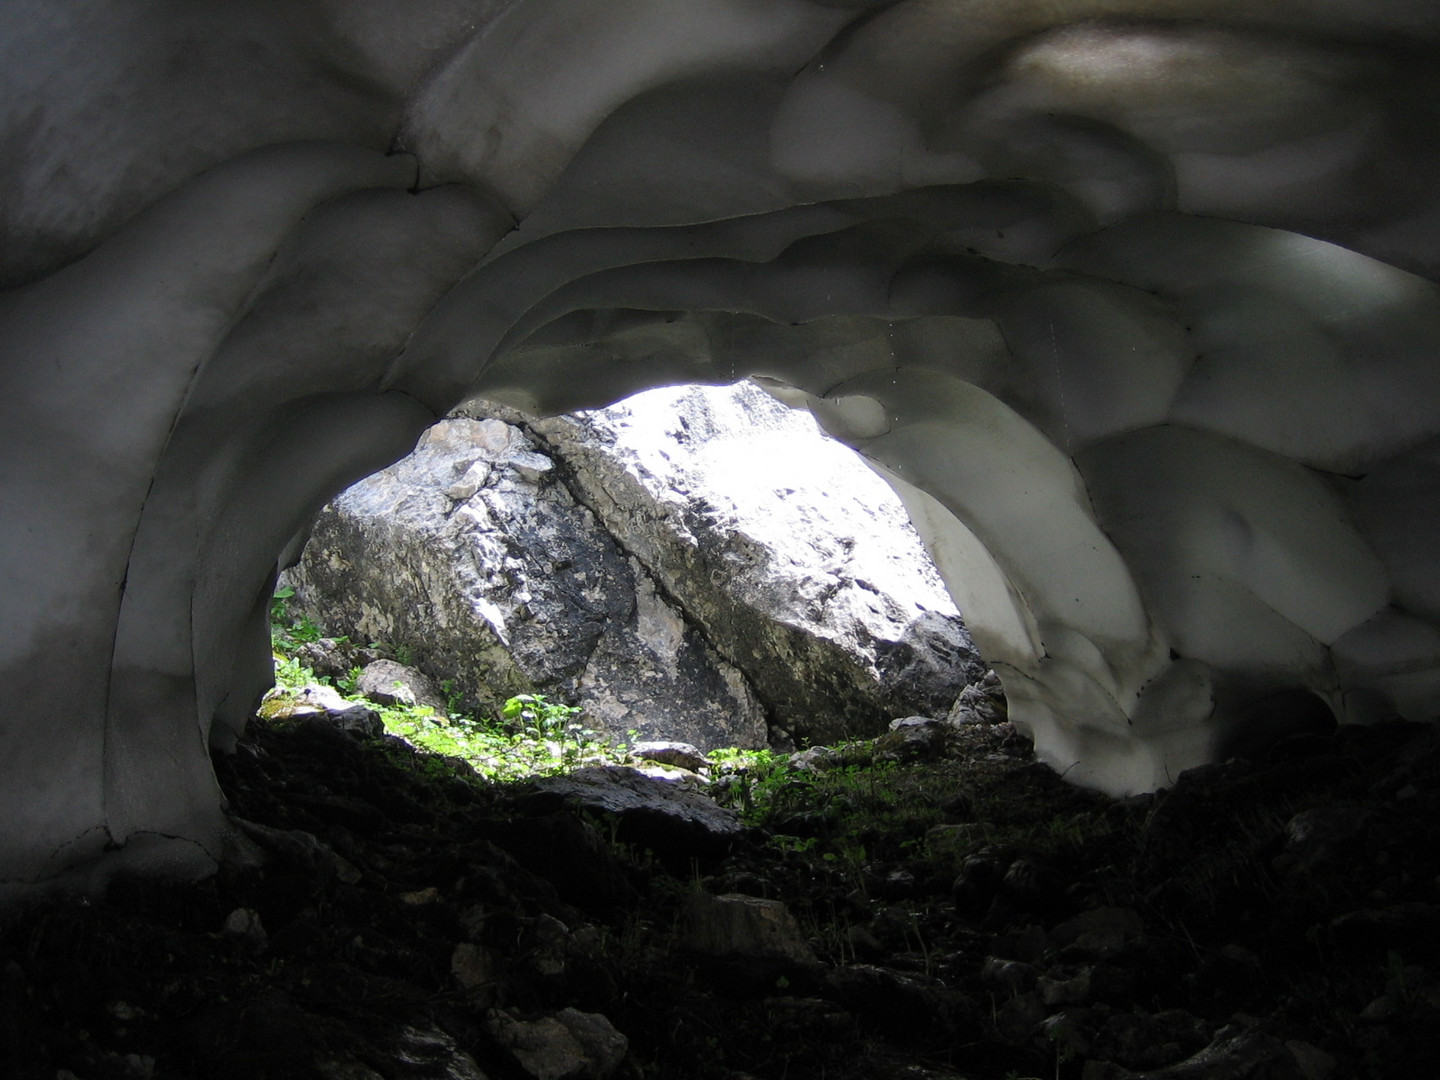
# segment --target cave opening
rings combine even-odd
[[[400,658],[424,701],[439,711],[498,716],[521,695],[581,709],[573,722],[615,739],[679,740],[702,749],[790,747],[877,735],[893,720],[920,715],[939,720],[955,711],[960,692],[989,675],[944,583],[894,491],[854,450],[827,436],[809,415],[749,380],[729,386],[691,384],[647,390],[606,408],[541,419],[481,400],[471,400],[423,436],[412,455],[341,493],[322,510],[297,565],[279,579],[287,613],[329,636],[304,648],[304,660],[347,688],[384,688]]]

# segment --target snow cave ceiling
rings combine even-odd
[[[15,0],[0,7],[0,236],[0,684],[0,891],[133,868],[196,873],[223,852],[228,834],[207,752],[232,740],[270,678],[266,615],[270,584],[328,495],[407,452],[427,425],[470,394],[544,413],[604,404],[654,384],[756,377],[859,451],[903,496],[1040,755],[1075,781],[1116,793],[1154,789],[1267,720],[1270,695],[1308,691],[1346,721],[1433,717],[1440,706],[1440,92],[1440,9],[1428,0],[530,0],[224,0]]]

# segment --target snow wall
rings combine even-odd
[[[0,687],[0,899],[58,882],[94,886],[114,871],[200,874],[224,854],[229,833],[207,753],[230,742],[270,679],[265,607],[277,565],[293,559],[325,498],[407,452],[430,423],[470,394],[544,413],[606,404],[647,386],[758,377],[862,454],[904,498],[1039,755],[1073,780],[1118,794],[1155,788],[1280,715],[1264,701],[1321,701],[1345,721],[1434,716],[1440,703],[1440,92],[1440,8],[1424,0],[495,0],[225,0],[12,0],[0,16]]]

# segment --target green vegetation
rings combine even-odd
[[[281,719],[294,713],[307,686],[329,686],[346,700],[360,704],[378,713],[387,732],[443,757],[463,760],[483,779],[501,782],[559,773],[588,765],[630,763],[629,742],[616,743],[580,723],[580,708],[546,700],[544,695],[524,694],[507,699],[498,718],[475,717],[452,710],[448,716],[427,705],[383,704],[367,699],[356,691],[357,668],[341,679],[321,678],[297,655],[304,645],[319,641],[324,634],[309,618],[291,613],[287,602],[294,594],[290,588],[280,588],[275,594],[271,609],[271,631],[276,685],[259,708],[262,719]],[[458,696],[448,679],[443,685],[452,706]]]

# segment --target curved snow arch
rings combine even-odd
[[[1434,714],[1440,702],[1437,300],[1440,236],[1435,59],[1440,17],[1432,4],[1309,0],[1259,6],[1235,0],[696,0],[425,0],[402,15],[380,1],[198,4],[55,0],[0,11],[0,115],[9,148],[0,168],[0,398],[4,527],[0,532],[1,888],[10,893],[93,865],[206,866],[226,837],[205,747],[227,740],[268,675],[262,617],[272,569],[328,493],[403,453],[435,415],[475,391],[543,409],[608,402],[644,385],[760,374],[788,387],[894,477],[957,585],[1043,753],[1070,776],[1118,792],[1164,783],[1270,687],[1311,689],[1348,718]]]

